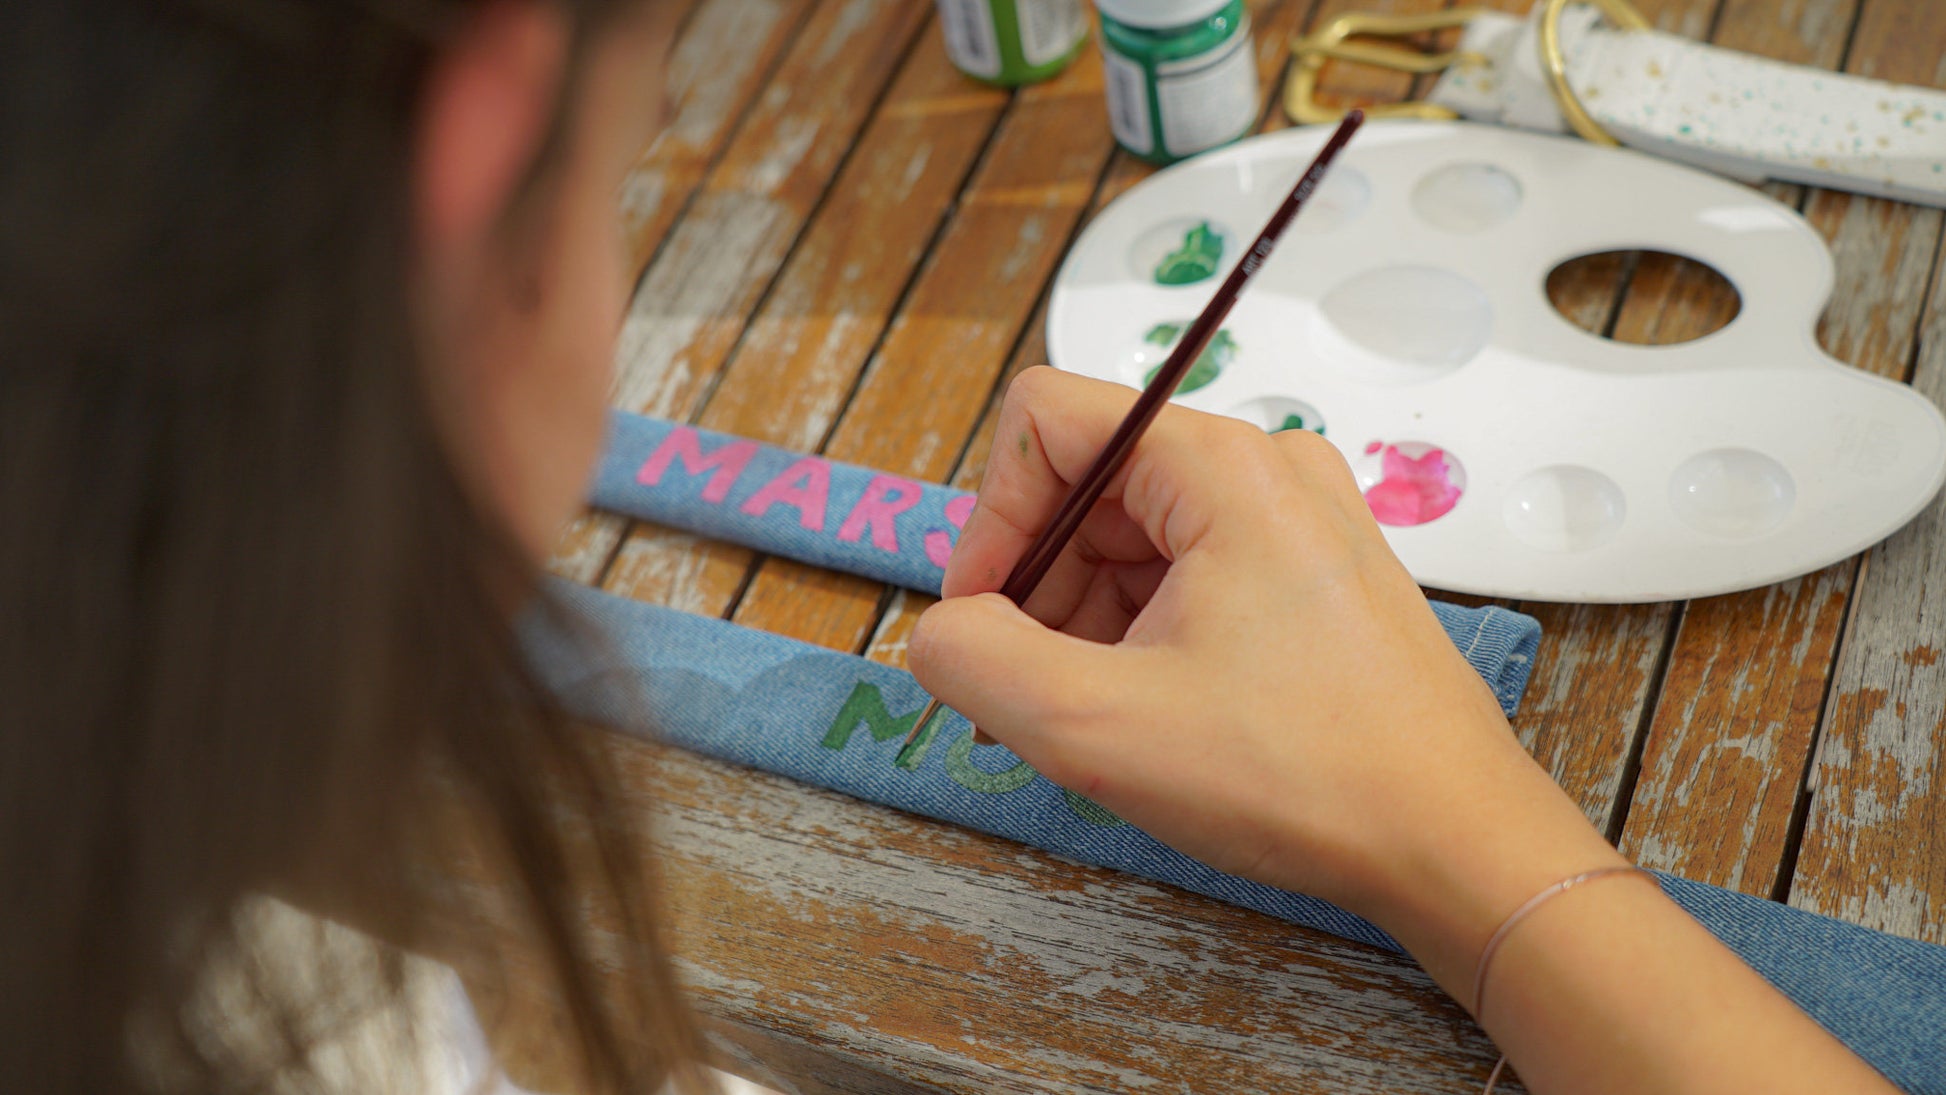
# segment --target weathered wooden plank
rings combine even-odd
[[[818,1044],[802,1042],[712,1016],[709,1000],[698,1000],[698,1010],[707,1042],[721,1057],[718,1067],[785,1095],[914,1095],[922,1089],[836,1056]]]
[[[685,214],[663,245],[633,297],[618,341],[614,404],[633,411],[681,417],[690,414],[844,158],[893,71],[893,66],[864,60],[904,56],[928,10],[899,0],[824,0],[792,36],[790,49]],[[595,581],[619,541],[625,525],[612,515],[585,514],[558,542],[552,569],[577,581]],[[715,44],[725,66],[744,45],[733,38]],[[694,20],[699,23],[718,6],[712,2]],[[845,56],[856,56],[862,63],[836,64]]]
[[[1623,843],[1641,862],[1766,896],[1782,889],[1800,791],[1857,567],[1849,561],[1780,585],[1692,604],[1670,659],[1668,678],[1647,741]],[[1836,290],[1819,328],[1823,344],[1836,356],[1871,372],[1902,379],[1911,355],[1927,277],[1937,253],[1940,225],[1938,212],[1815,190],[1809,195],[1806,213],[1831,244],[1837,269]],[[1861,17],[1844,68],[1908,80],[1931,79],[1933,57],[1920,66],[1903,43],[1915,34],[1946,33],[1946,12],[1927,16],[1935,25],[1916,28],[1872,17],[1869,8]],[[1841,11],[1805,9],[1771,25],[1794,31],[1783,36],[1784,49],[1812,47],[1821,63],[1836,46],[1805,37],[1844,22]]]
[[[1544,637],[1514,729],[1524,745],[1578,803],[1596,825],[1612,832],[1618,794],[1626,779],[1627,763],[1657,682],[1675,605],[1580,605],[1524,603],[1518,607],[1541,621]]]
[[[722,152],[780,50],[810,11],[811,0],[739,0],[707,4],[686,21],[669,57],[670,70],[666,84],[672,106],[670,120],[627,172],[619,192],[629,276],[638,278],[712,164]],[[599,573],[614,545],[591,533],[606,519],[585,513],[563,533],[549,568],[561,575],[589,582]],[[697,9],[700,0],[672,0],[687,9]]]
[[[1551,304],[1561,316],[1583,330],[1607,337],[1613,329],[1623,296],[1633,276],[1638,259],[1627,251],[1573,257],[1549,272],[1544,289]]]
[[[683,206],[724,147],[742,114],[785,45],[810,11],[812,0],[738,0],[732,3],[711,2],[687,21],[669,56],[668,92],[674,107],[669,122],[626,174],[620,193],[631,272],[640,272]],[[684,9],[696,9],[699,0],[672,0]]]
[[[1045,296],[1036,307],[1027,332],[1009,362],[948,482],[963,489],[977,490],[990,452],[995,424],[1009,381],[1024,369],[1046,363],[1046,320],[1047,300]],[[900,589],[894,592],[879,620],[863,653],[867,658],[905,669],[907,644],[921,614],[938,600],[933,596]]]
[[[1812,793],[1790,895],[1791,904],[1909,936],[1946,943],[1946,666],[1939,655],[1946,640],[1946,499],[1934,501],[1918,519],[1872,550],[1865,559],[1831,691],[1812,776]],[[1946,279],[1935,269],[1914,385],[1937,403],[1946,404]]]
[[[937,34],[928,30],[787,262],[698,418],[707,427],[809,451],[817,449],[887,325],[1008,102],[1006,94],[968,82],[948,62]],[[709,616],[726,613],[744,587],[754,556],[746,550],[640,524],[626,538],[604,585],[626,595],[674,603]]]
[[[1766,719],[1765,758],[1774,763],[1756,775],[1756,790],[1719,772],[1727,756],[1749,757],[1735,751],[1735,739],[1711,743],[1692,731],[1749,694],[1736,690],[1739,674],[1721,667],[1738,665],[1734,651],[1717,652],[1742,634],[1736,626],[1747,606],[1734,599],[1722,606],[1705,603],[1694,621],[1686,621],[1671,661],[1657,718],[1644,745],[1642,769],[1621,844],[1644,862],[1728,885],[1743,882],[1746,853],[1756,846],[1776,851],[1787,826],[1792,794],[1769,791],[1790,764],[1788,744],[1782,761],[1774,755],[1779,737],[1789,742],[1802,737],[1801,723]],[[1819,32],[1823,26],[1847,13],[1815,5],[1790,12],[1732,4],[1724,8],[1714,40],[1716,44],[1802,63],[1836,64],[1840,40]],[[1640,326],[1649,327],[1659,310],[1657,298],[1676,293],[1708,308],[1708,296],[1692,269],[1669,269],[1669,263],[1649,255],[1640,266],[1631,260],[1625,273],[1631,289],[1622,306]],[[1736,827],[1737,846],[1727,848],[1720,818],[1712,828],[1713,809],[1733,810],[1740,806],[1761,816]],[[1703,766],[1719,779],[1701,784],[1720,793],[1699,796],[1696,789]],[[1766,670],[1745,669],[1740,676],[1768,683],[1775,667]],[[1816,659],[1817,647],[1802,644],[1800,666]],[[1803,607],[1795,604],[1772,610],[1780,615],[1802,614]],[[1773,194],[1791,202],[1797,192],[1773,187]],[[1767,879],[1760,868],[1748,882],[1761,888]],[[1708,687],[1731,682],[1728,696]],[[1627,713],[1631,723],[1640,718],[1640,706]],[[1624,340],[1655,341],[1630,338],[1624,329],[1616,332]]]
[[[1612,829],[1623,808],[1614,798],[1628,783],[1630,757],[1652,703],[1676,610],[1675,605],[1567,606],[1532,604],[1523,607],[1541,619],[1548,636],[1516,728],[1528,746],[1598,824]],[[1714,327],[1727,302],[1702,290],[1695,271],[1649,255],[1585,265],[1550,282],[1550,296],[1564,316],[1593,331],[1638,344],[1681,341]],[[1805,43],[1788,28],[1772,32],[1767,20],[1776,15],[1730,4],[1722,10],[1714,42],[1741,49],[1803,61]],[[1648,13],[1662,26],[1704,22],[1708,5],[1663,3]],[[1824,63],[1836,64],[1835,47]]]
[[[950,471],[1038,295],[1058,260],[1114,146],[1104,123],[1099,58],[1090,53],[1060,78],[1022,90],[870,363],[823,450],[831,457],[922,479],[940,480]],[[877,617],[883,593],[880,584],[849,577],[837,580],[789,560],[767,560],[761,566],[733,616],[740,623],[847,650],[859,650]]]
[[[1773,893],[1786,855],[1800,778],[1823,702],[1824,671],[1842,625],[1853,570],[1847,562],[1765,589],[1693,602],[1684,616],[1644,751],[1621,845],[1637,861],[1699,880],[1765,895]]]
[[[1756,644],[1762,653],[1797,653],[1789,668],[1771,663],[1755,669],[1735,660],[1751,643],[1743,629],[1769,594],[1755,593],[1683,618],[1679,641],[1671,651],[1668,638],[1678,606],[1524,606],[1541,618],[1549,633],[1517,728],[1528,745],[1596,821],[1612,831],[1626,817],[1623,845],[1650,865],[1671,867],[1711,881],[1766,886],[1773,874],[1742,872],[1755,840],[1773,856],[1782,853],[1808,726],[1786,692],[1782,716],[1764,722],[1766,745],[1797,741],[1796,757],[1768,752],[1758,789],[1782,778],[1786,790],[1763,793],[1718,771],[1719,781],[1697,783],[1696,769],[1735,754],[1735,735],[1709,742],[1689,732],[1727,707],[1755,722],[1740,685],[1817,666],[1835,632],[1831,613],[1842,613],[1842,582],[1827,578],[1790,586],[1800,597],[1770,608],[1771,620],[1803,620],[1813,630],[1796,644]],[[1550,282],[1550,297],[1568,319],[1622,341],[1649,344],[1684,341],[1717,328],[1735,311],[1734,294],[1723,291],[1704,267],[1668,257],[1645,254],[1584,266]],[[1715,44],[1802,63],[1836,65],[1844,39],[1827,28],[1849,25],[1850,0],[1812,0],[1783,6],[1730,2],[1717,14]],[[1674,30],[1709,25],[1711,4],[1662,3],[1644,9],[1657,24]],[[1764,819],[1736,829],[1735,847],[1726,847],[1721,812],[1738,806]],[[1614,798],[1630,785],[1632,751],[1641,739],[1644,759],[1631,804]],[[1640,736],[1652,703],[1656,714],[1646,739]],[[1657,675],[1667,651],[1668,676]],[[1624,291],[1616,300],[1604,281]]]
[[[1842,360],[1891,379],[1904,380],[1910,367],[1912,343],[1941,229],[1942,211],[1832,191],[1813,191],[1807,203],[1806,216],[1828,238],[1837,267],[1837,290],[1819,325],[1820,342]],[[1940,33],[1946,34],[1946,9],[1936,10]]]
[[[639,792],[664,844],[670,910],[685,976],[702,1010],[767,1066],[782,1090],[917,1092],[1225,1091],[1476,1092],[1493,1054],[1462,1013],[1406,961],[1213,902],[963,830],[915,823],[905,815],[687,755],[627,744],[616,751],[624,780]]]

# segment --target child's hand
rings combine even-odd
[[[1111,435],[1134,397],[1127,389],[1038,369],[1023,375],[1008,396],[983,490],[946,573],[946,599],[924,616],[909,651],[921,683],[1057,782],[1091,796],[1151,834],[1221,869],[1331,899],[1385,926],[1456,999],[1476,1000],[1475,968],[1488,935],[1520,904],[1563,878],[1625,862],[1515,741],[1488,690],[1458,653],[1383,540],[1335,449],[1304,430],[1269,436],[1239,422],[1167,407],[1024,613],[992,593]],[[1535,1092],[1889,1091],[1893,1089],[1640,876],[1574,889],[1536,910],[1495,957],[1485,1024]]]
[[[1337,450],[1307,430],[1270,435],[1234,420],[1167,406],[1023,612],[993,593],[1106,442],[1135,398],[1129,389],[1037,368],[1021,376],[1008,395],[981,494],[946,571],[946,600],[925,614],[909,649],[913,669],[926,687],[1056,782],[1090,796],[1159,839],[1227,871],[1323,896],[1376,916],[1412,885],[1457,818],[1495,814],[1481,799],[1564,798],[1513,739],[1491,693],[1440,628],[1415,584],[1387,547]]]

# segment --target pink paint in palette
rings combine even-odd
[[[1419,526],[1444,516],[1458,504],[1465,489],[1465,475],[1460,463],[1443,449],[1420,442],[1388,443],[1370,441],[1353,470],[1366,501],[1379,524],[1397,527]]]

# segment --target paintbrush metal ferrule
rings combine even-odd
[[[925,730],[943,708],[942,701],[936,698],[930,698],[928,703],[922,711],[904,740],[894,760],[895,767],[910,768],[916,763],[914,759],[928,739]]]

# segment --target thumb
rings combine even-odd
[[[908,661],[917,680],[934,696],[1024,756],[1031,753],[1049,725],[1076,707],[1076,695],[1100,689],[1115,654],[1112,648],[1046,628],[1000,594],[988,593],[942,600],[924,612],[908,644]]]

